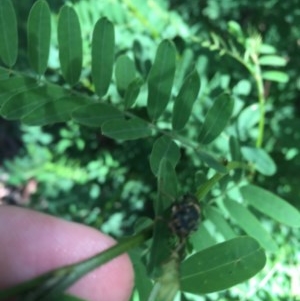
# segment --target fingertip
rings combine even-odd
[[[0,287],[7,287],[29,279],[55,268],[65,265],[77,262],[92,256],[108,248],[116,243],[112,238],[92,228],[75,223],[66,221],[44,214],[21,208],[10,206],[0,206],[0,238],[2,242],[0,246],[0,264],[2,271],[6,271],[4,276],[0,271]],[[91,272],[82,278],[67,291],[81,298],[92,301],[125,301],[129,299],[132,290],[134,274],[131,262],[127,254],[124,254]]]

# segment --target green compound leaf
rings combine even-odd
[[[102,131],[103,135],[119,140],[133,140],[150,136],[151,135],[151,131],[147,122],[137,118],[136,118],[128,120],[122,119],[120,119],[112,120],[104,123],[102,127]]]
[[[160,163],[163,158],[168,158],[168,159],[173,166],[174,169],[175,167],[179,161],[180,157],[180,152],[179,148],[175,142],[168,137],[167,136],[163,136],[159,138],[158,138],[153,145],[152,151],[150,155],[150,166],[152,171],[154,175],[157,175],[159,168]]]
[[[242,147],[242,153],[245,158],[252,164],[254,165],[255,169],[261,173],[262,174],[268,176],[274,175],[276,172],[276,165],[272,158],[269,155],[265,150],[260,148],[246,147]]]
[[[180,90],[178,95],[175,100],[172,119],[172,126],[174,130],[179,130],[183,129],[189,118],[192,112],[193,106],[199,92],[200,86],[200,79],[198,74],[195,69],[191,74],[187,76]]]
[[[289,78],[289,77],[286,73],[279,71],[266,71],[265,73],[264,71],[262,75],[263,79],[280,83],[284,83],[288,82]]]
[[[181,289],[186,292],[197,294],[205,294],[225,289],[247,280],[252,277],[264,267],[266,259],[263,249],[259,245],[252,237],[238,237],[222,243],[221,243],[199,252],[191,256],[181,264]]]
[[[219,136],[225,128],[232,114],[234,103],[233,99],[227,94],[222,94],[218,96],[214,103],[207,113],[205,117],[204,123],[200,131],[199,138],[199,142],[203,144],[207,144],[211,142]]]
[[[153,65],[149,73],[148,80],[148,93],[147,106],[149,117],[154,120],[161,116],[165,109],[169,101],[175,73],[176,65],[175,61],[176,57],[176,50],[174,44],[168,40],[163,40],[160,44],[157,51]]]
[[[245,207],[239,203],[228,199],[224,200],[224,204],[230,215],[238,224],[248,235],[253,237],[260,243],[262,247],[272,252],[276,252],[277,248],[276,244],[269,234],[265,229],[257,218]]]
[[[135,78],[129,85],[126,91],[124,99],[125,107],[125,109],[127,109],[131,108],[134,104],[137,98],[140,91],[140,89],[144,82],[143,81],[141,78]]]
[[[260,65],[264,65],[276,67],[281,67],[286,65],[287,61],[282,57],[274,55],[264,55],[266,56],[261,56],[259,59],[259,63]]]
[[[135,79],[136,75],[136,71],[134,63],[129,57],[125,55],[120,55],[122,56],[119,56],[116,62],[115,71],[116,83],[118,91],[121,96],[124,96],[127,89],[130,83]]]
[[[50,47],[51,27],[51,16],[49,7],[46,1],[42,0],[38,0],[33,6],[30,12],[27,25],[28,51],[29,60],[31,65],[35,72],[37,72],[40,76],[44,73],[47,67],[48,60]]]
[[[10,0],[1,0],[0,11],[0,56],[4,64],[8,66],[8,67],[12,67],[15,63],[17,59],[18,47],[18,42],[17,23],[16,14],[13,6]]]
[[[90,102],[87,98],[72,96],[67,96],[69,97],[64,97],[57,99],[53,101],[50,101],[40,106],[22,119],[22,122],[29,125],[41,126],[61,122],[65,122],[71,119],[71,114],[73,110],[77,108],[90,103]]]
[[[72,112],[72,118],[77,122],[84,125],[94,127],[100,127],[107,121],[109,121],[113,119],[118,119],[123,117],[122,113],[114,107],[110,105],[101,103],[96,103],[84,106],[83,106],[77,109]]]
[[[298,210],[283,199],[268,191],[262,188],[252,185],[248,185],[241,188],[241,192],[244,199],[252,206],[257,210],[279,222],[288,226],[293,227],[300,227],[300,214]]]
[[[96,94],[100,97],[104,96],[107,92],[112,77],[114,58],[115,37],[114,28],[113,24],[105,17],[98,20],[96,24],[93,32],[92,43],[92,76],[95,88]]]
[[[72,7],[66,5],[61,8],[59,15],[58,24],[58,33],[59,55],[60,62],[63,76],[68,83],[72,86],[78,82],[81,73],[82,65],[82,42],[80,25],[78,17],[75,11]]]
[[[7,101],[13,96],[22,92],[28,91],[39,86],[35,79],[24,77],[14,76],[16,77],[7,78],[0,81],[0,105],[4,104]]]
[[[48,102],[62,97],[67,95],[67,92],[62,88],[58,86],[47,84],[48,85],[39,86],[13,96],[3,104],[3,106],[1,110],[1,114],[7,119],[20,119],[24,117],[40,106]]]

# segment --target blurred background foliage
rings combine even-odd
[[[264,43],[271,45],[288,63],[281,69],[288,77],[288,81],[277,83],[265,81],[265,95],[267,99],[267,115],[264,148],[276,163],[277,171],[273,176],[255,175],[256,183],[277,194],[300,208],[299,198],[300,194],[299,178],[300,162],[300,75],[299,71],[300,61],[299,51],[300,43],[300,8],[298,0],[281,1],[277,0],[256,1],[238,0],[198,0],[151,0],[146,1],[132,0],[73,0],[73,5],[80,19],[83,40],[84,60],[83,81],[75,88],[88,93],[90,86],[90,42],[94,23],[102,16],[106,16],[115,24],[116,36],[116,57],[125,53],[133,58],[141,77],[146,78],[158,44],[164,38],[172,39],[177,46],[179,59],[183,69],[189,70],[194,60],[201,77],[201,87],[200,96],[203,106],[193,113],[201,121],[214,96],[225,90],[231,91],[235,99],[235,109],[234,120],[229,131],[238,131],[241,145],[251,145],[257,133],[258,116],[256,107],[257,95],[252,78],[242,64],[207,47],[212,33],[216,33],[225,40],[231,37],[227,22],[234,21],[239,24],[245,34],[259,33]],[[93,226],[117,237],[131,230],[136,218],[141,215],[152,216],[152,201],[156,193],[156,181],[147,162],[154,140],[148,139],[119,143],[103,136],[97,129],[87,128],[71,122],[42,127],[31,127],[0,119],[0,196],[3,202],[24,205],[52,214]],[[298,235],[295,231],[266,220],[265,225],[273,232],[275,241],[281,246],[280,251],[270,259],[266,268],[256,277],[245,283],[225,292],[212,294],[196,300],[295,300],[298,289],[292,286],[296,276],[300,278],[299,265],[300,260]],[[183,149],[177,172],[182,191],[193,191],[207,174],[207,169],[195,154]],[[14,0],[19,22],[20,50],[17,68],[29,69],[26,55],[26,24],[29,11],[35,1],[22,1]],[[53,29],[49,65],[46,76],[54,82],[63,84],[59,66],[56,33]],[[220,157],[230,159],[227,141],[222,135],[208,146]],[[52,21],[56,27],[59,8],[67,1],[59,0],[48,1],[52,11]],[[116,106],[121,105],[115,84],[111,84],[108,100]],[[223,181],[212,192],[212,197],[221,193],[229,184]],[[190,138],[196,136],[196,127],[192,125],[185,130],[185,135]],[[142,90],[139,96],[139,105],[145,104],[147,92]],[[177,88],[182,81],[183,75],[178,72],[176,76]]]

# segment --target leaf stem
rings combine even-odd
[[[232,170],[237,169],[239,169],[252,170],[250,166],[248,164],[241,162],[231,161],[233,162],[229,162],[226,167],[227,171],[226,173],[217,173],[205,182],[205,183],[198,187],[198,189],[196,193],[196,195],[199,200],[203,199],[206,195],[212,188],[216,183]]]

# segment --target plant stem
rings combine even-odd
[[[45,301],[50,300],[54,300],[54,297],[59,295],[83,276],[93,270],[122,254],[146,241],[151,237],[153,224],[139,233],[121,242],[106,250],[80,262],[62,267],[59,268],[46,273],[28,281],[0,292],[0,300],[3,300],[13,296],[20,296],[22,301],[34,301],[41,300]]]
[[[259,106],[259,111],[260,115],[259,120],[259,128],[258,126],[259,131],[258,136],[256,142],[256,147],[259,148],[262,146],[264,136],[265,118],[265,99],[264,92],[263,81],[261,73],[261,69],[258,61],[256,57],[254,61],[255,67],[255,73],[253,74],[256,84],[258,96]]]

